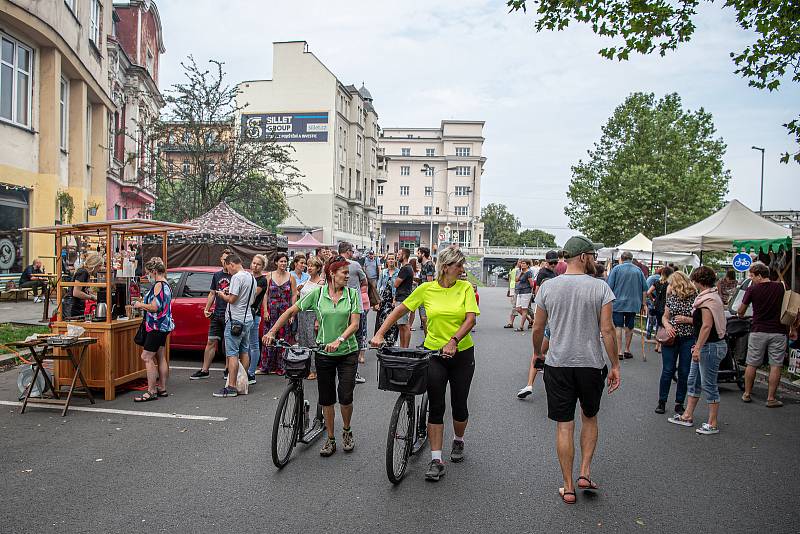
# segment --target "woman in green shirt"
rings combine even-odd
[[[451,393],[451,408],[455,435],[450,460],[457,463],[463,461],[464,447],[464,435],[468,420],[467,400],[475,366],[473,341],[470,334],[479,312],[472,283],[459,279],[464,272],[465,256],[458,250],[448,247],[439,254],[437,268],[438,280],[421,285],[392,312],[382,325],[370,343],[375,347],[383,344],[385,334],[392,325],[407,312],[424,305],[428,319],[428,329],[424,344],[428,350],[441,350],[441,355],[432,357],[429,365],[427,390],[430,409],[428,420],[428,433],[431,445],[432,459],[425,474],[426,479],[437,482],[444,474],[442,455],[446,387],[449,382]]]
[[[320,453],[324,458],[336,453],[335,426],[335,406],[338,397],[343,424],[343,448],[346,453],[354,449],[354,438],[350,425],[353,408],[352,404],[359,349],[354,333],[358,330],[361,313],[361,297],[359,291],[347,287],[349,276],[349,262],[341,256],[336,256],[325,265],[326,284],[310,292],[284,312],[273,327],[264,335],[263,342],[267,345],[274,344],[277,331],[300,311],[315,311],[319,325],[315,343],[324,349],[317,352],[315,358],[320,405],[322,406],[328,437]],[[338,374],[338,389],[335,383]]]

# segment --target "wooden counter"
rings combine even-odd
[[[82,336],[96,338],[99,342],[89,347],[89,352],[82,368],[82,372],[89,387],[104,390],[104,400],[114,400],[116,386],[147,376],[141,356],[142,348],[134,343],[134,338],[142,318],[126,320],[115,320],[108,322],[64,321],[53,323],[53,333],[66,333],[68,324],[79,325],[87,331]],[[69,385],[73,377],[73,369],[69,362],[57,361],[55,367],[55,386]],[[169,345],[167,345],[167,356],[169,359]]]

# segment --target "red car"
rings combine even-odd
[[[219,271],[221,267],[181,267],[168,269],[167,278],[173,293],[172,308],[175,329],[170,335],[170,346],[176,349],[203,350],[206,345],[208,332],[209,320],[204,316],[203,312],[210,288],[213,274]]]

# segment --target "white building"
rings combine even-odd
[[[377,194],[378,214],[384,249],[395,250],[402,247],[411,248],[430,245],[432,234],[433,250],[444,244],[456,242],[462,246],[479,247],[483,238],[483,225],[479,222],[481,179],[486,158],[482,155],[484,121],[443,120],[440,128],[384,128],[380,138],[380,146],[386,157],[387,181],[378,185]]]
[[[359,247],[368,248],[374,245],[377,238],[376,219],[376,196],[378,173],[378,117],[372,104],[372,97],[363,85],[359,90],[354,85],[344,85],[309,49],[306,42],[273,42],[273,77],[269,80],[244,81],[240,85],[239,105],[247,104],[241,118],[242,135],[254,140],[265,140],[274,134],[279,142],[291,144],[294,150],[293,156],[309,190],[301,195],[288,195],[289,206],[295,212],[279,227],[290,240],[297,240],[306,232],[323,242],[350,241]]]

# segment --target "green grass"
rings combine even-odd
[[[0,345],[5,345],[12,342],[22,341],[29,336],[35,333],[48,333],[49,331],[48,326],[25,326],[13,325],[8,323],[0,324]],[[12,352],[4,346],[0,346],[0,354]]]

